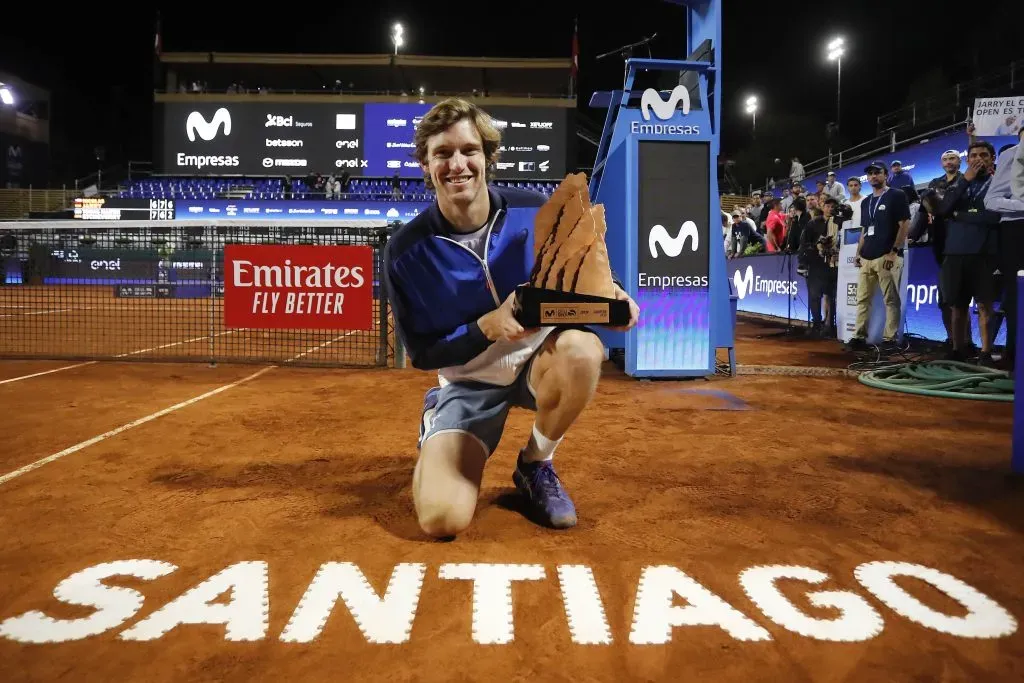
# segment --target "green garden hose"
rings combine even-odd
[[[859,381],[868,386],[881,389],[919,395],[964,399],[1013,402],[1014,396],[1014,381],[1006,372],[961,362],[941,360],[900,364],[860,374]]]

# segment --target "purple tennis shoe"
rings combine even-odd
[[[558,529],[570,528],[577,524],[577,516],[574,504],[563,487],[554,469],[551,461],[524,463],[521,450],[513,476],[513,481],[516,487],[527,499],[529,505],[537,518],[552,527]]]

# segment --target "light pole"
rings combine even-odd
[[[841,60],[845,50],[844,39],[841,37],[836,37],[828,45],[828,58],[830,61],[835,60],[837,63],[837,105],[836,128],[839,129],[840,123],[840,115],[841,107],[840,103],[841,85]]]
[[[403,28],[400,23],[396,23],[393,28],[392,37],[395,51],[394,54],[397,55],[400,47],[404,44]]]
[[[753,135],[756,135],[756,114],[758,106],[758,101],[756,96],[749,96],[746,100],[746,113],[751,114],[753,119],[752,128]]]

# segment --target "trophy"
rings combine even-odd
[[[516,287],[514,314],[519,323],[526,328],[551,326],[562,327],[592,324],[623,326],[628,324],[631,316],[629,301],[614,299],[614,289],[605,239],[606,227],[603,205],[591,205],[585,173],[569,174],[546,203],[539,209],[535,219],[534,242],[535,260],[529,282]]]

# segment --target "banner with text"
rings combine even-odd
[[[373,248],[368,246],[250,245],[227,245],[224,251],[224,320],[226,328],[273,329],[318,329],[371,330],[373,323]]]
[[[1024,122],[1024,95],[997,98],[977,98],[974,105],[973,122],[975,126],[975,135],[980,136],[1016,136]]]

